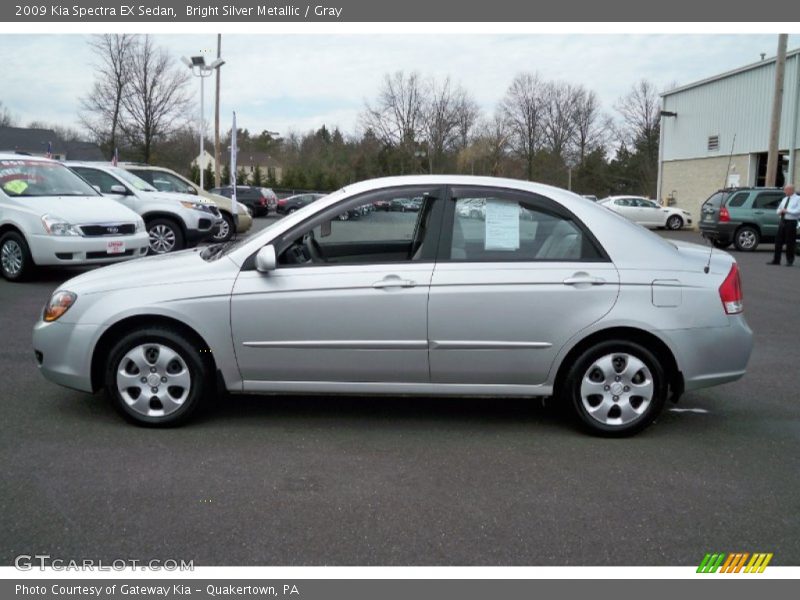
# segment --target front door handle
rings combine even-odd
[[[605,279],[598,277],[594,277],[587,275],[580,275],[576,274],[563,280],[563,284],[568,285],[574,286],[583,285],[602,285],[606,283]]]
[[[402,279],[396,276],[388,276],[383,279],[372,284],[372,287],[376,289],[395,288],[408,288],[413,287],[417,284],[415,281],[407,279]]]

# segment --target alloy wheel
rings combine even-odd
[[[150,249],[157,254],[162,254],[171,252],[175,248],[176,239],[175,232],[167,225],[161,224],[157,224],[149,230]]]
[[[215,240],[219,241],[223,241],[227,240],[231,230],[230,226],[228,222],[227,218],[223,218],[220,224],[219,231],[213,236]]]
[[[738,233],[739,246],[744,249],[751,249],[755,247],[756,243],[756,236],[753,231],[746,229]]]
[[[10,239],[5,242],[0,250],[0,264],[3,270],[11,277],[18,275],[22,268],[24,260],[22,248],[15,240]]]

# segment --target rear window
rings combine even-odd
[[[729,194],[726,192],[717,192],[707,199],[703,204],[703,208],[709,208],[718,209],[723,201],[728,198]]]

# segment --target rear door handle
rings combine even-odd
[[[574,286],[583,285],[602,285],[606,283],[605,279],[598,277],[593,277],[586,275],[576,275],[571,277],[570,277],[563,280],[563,284],[568,285]]]
[[[756,210],[752,212],[755,214],[764,214],[764,211],[760,210]]]
[[[406,288],[413,287],[417,284],[415,281],[407,279],[402,279],[396,276],[388,276],[383,279],[372,284],[372,287],[376,289],[395,288]]]

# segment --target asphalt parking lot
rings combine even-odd
[[[669,405],[657,423],[638,437],[620,440],[597,439],[580,433],[559,411],[539,401],[522,400],[295,397],[222,397],[200,419],[175,431],[142,429],[123,423],[102,395],[91,396],[51,385],[38,374],[31,348],[31,328],[49,294],[71,273],[47,270],[30,284],[0,283],[0,373],[4,416],[0,422],[0,564],[11,564],[17,554],[45,554],[64,559],[183,559],[206,565],[697,565],[706,552],[774,552],[774,565],[800,565],[800,415],[798,387],[800,268],[767,267],[768,247],[736,256],[742,269],[747,317],[757,340],[748,375],[741,382],[686,395],[678,406]],[[663,234],[698,242],[697,232]]]

